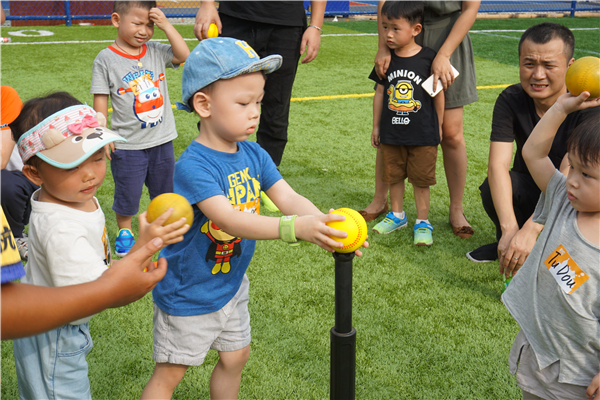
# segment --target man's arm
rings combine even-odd
[[[3,284],[0,291],[1,301],[1,339],[5,340],[34,335],[63,325],[72,321],[92,315],[108,308],[119,307],[137,300],[153,289],[166,273],[167,263],[164,258],[159,260],[156,269],[150,262],[152,255],[162,247],[162,239],[156,237],[143,248],[117,261],[96,280],[88,283],[59,287],[46,287],[17,283]],[[144,268],[148,268],[148,272],[143,272]]]
[[[501,142],[491,141],[490,146],[488,169],[488,180],[495,209],[498,216],[504,237],[505,233],[511,237],[519,230],[518,225],[514,211],[512,197],[513,197],[511,180],[509,172],[513,154],[513,142]]]

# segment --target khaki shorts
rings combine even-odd
[[[438,146],[408,146],[381,144],[381,148],[383,163],[383,183],[392,184],[402,182],[408,177],[409,182],[416,187],[427,187],[435,185],[436,181],[435,171],[437,158],[437,152]]]
[[[558,382],[560,367],[560,361],[557,361],[543,369],[540,370],[535,354],[522,329],[516,337],[509,356],[509,364],[511,369],[511,373],[516,375],[517,384],[523,390],[523,400],[549,399],[554,400],[579,400],[587,398],[586,393],[587,387]]]
[[[222,309],[212,313],[200,315],[183,317],[171,315],[161,310],[158,306],[154,305],[153,329],[154,343],[153,360],[158,363],[166,363],[193,366],[201,365],[210,349],[218,351],[234,351],[243,349],[250,344],[251,339],[248,306],[248,298],[249,281],[245,274],[243,281],[237,293]]]

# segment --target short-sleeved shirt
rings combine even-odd
[[[306,26],[306,14],[303,1],[223,1],[219,3],[219,12],[230,16],[245,20],[277,25],[294,26]]]
[[[123,53],[118,48],[111,46],[101,51],[94,61],[91,90],[91,94],[103,94],[110,95],[113,110],[110,128],[128,141],[115,143],[116,148],[126,150],[141,150],[155,147],[173,140],[177,137],[175,122],[167,87],[165,72],[167,67],[176,69],[179,65],[172,64],[173,54],[171,46],[162,43],[148,42],[141,49],[140,58],[141,68],[138,63],[138,57]]]
[[[546,195],[542,194],[533,216],[534,222],[546,225],[523,266],[515,276],[502,297],[502,301],[523,330],[535,353],[540,370],[560,360],[559,382],[584,386],[588,386],[594,376],[600,372],[599,358],[600,354],[600,247],[592,243],[583,236],[577,224],[577,211],[571,205],[567,196],[566,177],[556,170],[547,186]]]
[[[369,78],[384,87],[383,103],[380,124],[380,142],[384,144],[410,146],[434,146],[440,144],[439,125],[438,118],[433,99],[420,85],[430,76],[431,64],[437,53],[430,48],[424,47],[416,55],[409,57],[401,57],[396,55],[394,51],[390,51],[391,55],[391,60],[384,79],[380,79],[373,68]]]
[[[533,100],[523,89],[520,83],[508,87],[501,93],[496,101],[493,112],[491,142],[516,142],[517,147],[512,170],[518,172],[530,175],[522,156],[522,147],[540,119],[536,112]],[[600,121],[600,109],[598,107],[569,113],[564,122],[560,125],[553,142],[549,156],[555,167],[559,168],[560,164],[566,153],[568,139],[573,129],[584,121],[590,118],[595,118]]]
[[[169,266],[166,275],[153,291],[153,298],[158,307],[171,315],[182,316],[200,315],[220,310],[237,292],[255,250],[255,241],[232,236],[222,230],[199,210],[197,203],[214,196],[225,196],[238,212],[260,213],[260,190],[267,190],[282,178],[267,152],[254,142],[238,142],[238,152],[228,153],[216,151],[193,140],[176,163],[174,178],[175,192],[187,198],[194,209],[194,222],[182,242],[170,245],[163,249],[160,256],[166,258]]]
[[[105,223],[105,217],[96,198],[93,199],[97,207],[94,211],[88,212],[71,208],[60,204],[38,201],[40,189],[33,193],[31,200],[32,212],[30,217],[28,262],[25,267],[26,275],[21,282],[34,285],[52,287],[66,286],[89,282],[97,279],[111,265],[111,251]],[[76,325],[88,322],[92,317],[88,317],[70,323]]]

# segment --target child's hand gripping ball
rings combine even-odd
[[[192,207],[185,197],[174,193],[164,193],[154,198],[150,203],[147,210],[147,219],[150,223],[167,211],[168,208],[173,208],[174,210],[172,214],[163,224],[164,227],[182,218],[186,218],[188,226],[191,226],[193,222],[194,216]]]
[[[579,96],[584,91],[590,92],[590,99],[600,97],[600,58],[589,56],[580,58],[573,62],[569,67],[566,74],[566,85],[569,92],[574,96]]]
[[[206,38],[214,38],[219,36],[219,33],[217,25],[213,23],[211,23],[208,30],[208,37]],[[205,39],[206,39],[203,34],[202,33],[202,38]]]
[[[336,221],[328,222],[327,225],[332,228],[346,232],[349,235],[345,238],[330,236],[333,239],[344,244],[343,248],[336,248],[335,251],[341,253],[352,253],[361,247],[367,238],[367,226],[365,220],[357,211],[347,208],[341,208],[330,212],[333,214],[343,215],[346,219],[343,221]]]

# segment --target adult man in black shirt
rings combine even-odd
[[[211,23],[215,23],[223,36],[244,40],[256,51],[261,58],[274,54],[282,55],[283,63],[281,68],[269,75],[265,85],[265,93],[262,103],[262,110],[257,135],[257,143],[267,151],[277,166],[280,164],[287,141],[287,129],[292,88],[300,56],[306,51],[306,56],[302,59],[302,63],[309,63],[317,56],[320,45],[320,37],[326,5],[326,1],[311,1],[311,23],[308,27],[303,1],[220,1],[218,13],[213,0],[202,2],[196,17],[194,32],[197,38],[207,37],[208,29]]]
[[[510,272],[517,266],[521,266],[529,254],[543,226],[532,222],[532,215],[540,195],[540,191],[533,180],[522,157],[521,148],[540,119],[562,94],[566,93],[565,78],[568,66],[573,62],[574,38],[569,28],[553,23],[542,23],[527,29],[520,39],[519,52],[520,84],[510,86],[501,93],[494,107],[488,169],[488,177],[480,187],[483,206],[495,225],[497,242],[486,245],[466,254],[469,259],[476,262],[486,262],[500,259],[500,271],[507,267]],[[600,118],[599,110],[591,109],[570,114],[558,130],[549,155],[555,166],[565,173],[568,167],[566,157],[566,142],[573,128],[588,118]],[[513,154],[513,141],[517,146],[512,171],[510,165]]]

